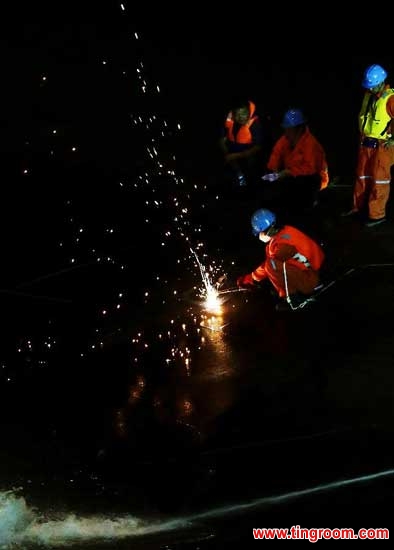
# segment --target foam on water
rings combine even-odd
[[[52,548],[59,547],[78,542],[90,542],[94,540],[118,540],[123,538],[150,535],[172,530],[179,530],[192,527],[197,521],[243,512],[264,505],[277,505],[287,501],[293,500],[318,493],[323,493],[344,487],[374,481],[381,478],[394,476],[394,469],[389,469],[366,475],[352,478],[338,480],[297,491],[255,499],[251,501],[217,508],[194,514],[190,516],[157,521],[138,518],[130,515],[117,517],[104,516],[78,517],[74,514],[70,514],[62,518],[53,519],[40,515],[28,506],[24,498],[17,495],[11,491],[0,493],[0,546],[2,550],[14,548],[17,544],[19,549],[29,549],[31,544],[35,544]]]
[[[57,546],[61,547],[76,542],[88,542],[96,539],[111,540],[136,536],[149,535],[171,530],[184,528],[189,522],[184,519],[179,519],[159,521],[144,520],[130,515],[118,517],[101,516],[79,517],[73,513],[64,517],[53,519],[43,516],[28,506],[24,498],[11,491],[0,493],[0,549],[14,548],[16,544],[20,548],[29,548],[29,544],[34,544],[51,547]]]

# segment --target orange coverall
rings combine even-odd
[[[275,144],[271,153],[267,166],[269,170],[276,172],[285,169],[289,170],[293,177],[319,174],[321,179],[320,191],[327,187],[329,180],[328,169],[325,152],[321,144],[310,131],[307,126],[305,131],[293,149],[291,147],[289,141],[285,135],[282,135]]]
[[[361,211],[368,205],[368,216],[370,220],[386,218],[386,205],[388,201],[390,193],[391,167],[394,163],[394,146],[386,147],[386,140],[375,139],[376,144],[375,147],[365,146],[365,136],[361,133],[356,172],[356,180],[353,195],[353,211]],[[391,119],[391,133],[394,134],[393,119],[394,121],[394,96],[391,96],[388,100],[386,105],[387,113]],[[388,84],[385,89],[389,88]]]
[[[268,278],[275,288],[281,298],[286,297],[286,289],[283,266],[285,262],[288,291],[289,296],[298,292],[306,295],[311,294],[320,281],[319,271],[325,257],[324,253],[320,245],[304,233],[292,226],[285,225],[268,243],[266,247],[266,260],[251,273],[251,277],[255,282]]]

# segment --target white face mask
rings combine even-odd
[[[265,242],[263,243],[268,243],[271,239],[271,237],[266,234],[262,231],[263,232],[260,232],[258,237],[260,241]]]

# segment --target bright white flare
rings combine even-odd
[[[204,306],[204,309],[219,316],[222,312],[222,303],[218,293],[217,289],[209,285],[206,289],[206,294]]]

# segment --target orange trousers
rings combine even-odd
[[[394,147],[389,148],[385,148],[382,141],[377,148],[372,148],[360,146],[358,154],[358,158],[356,172],[356,180],[353,195],[354,210],[362,211],[368,208],[368,214],[370,219],[378,219],[386,216],[386,205],[388,201],[390,193],[391,166],[394,162]]]
[[[287,285],[289,294],[295,294],[296,292],[307,295],[312,294],[315,287],[319,284],[320,280],[319,273],[311,269],[301,269],[291,264],[285,262],[286,266]],[[286,298],[286,289],[283,265],[285,263],[277,260],[270,259],[265,262],[265,271],[269,279],[281,298]]]

